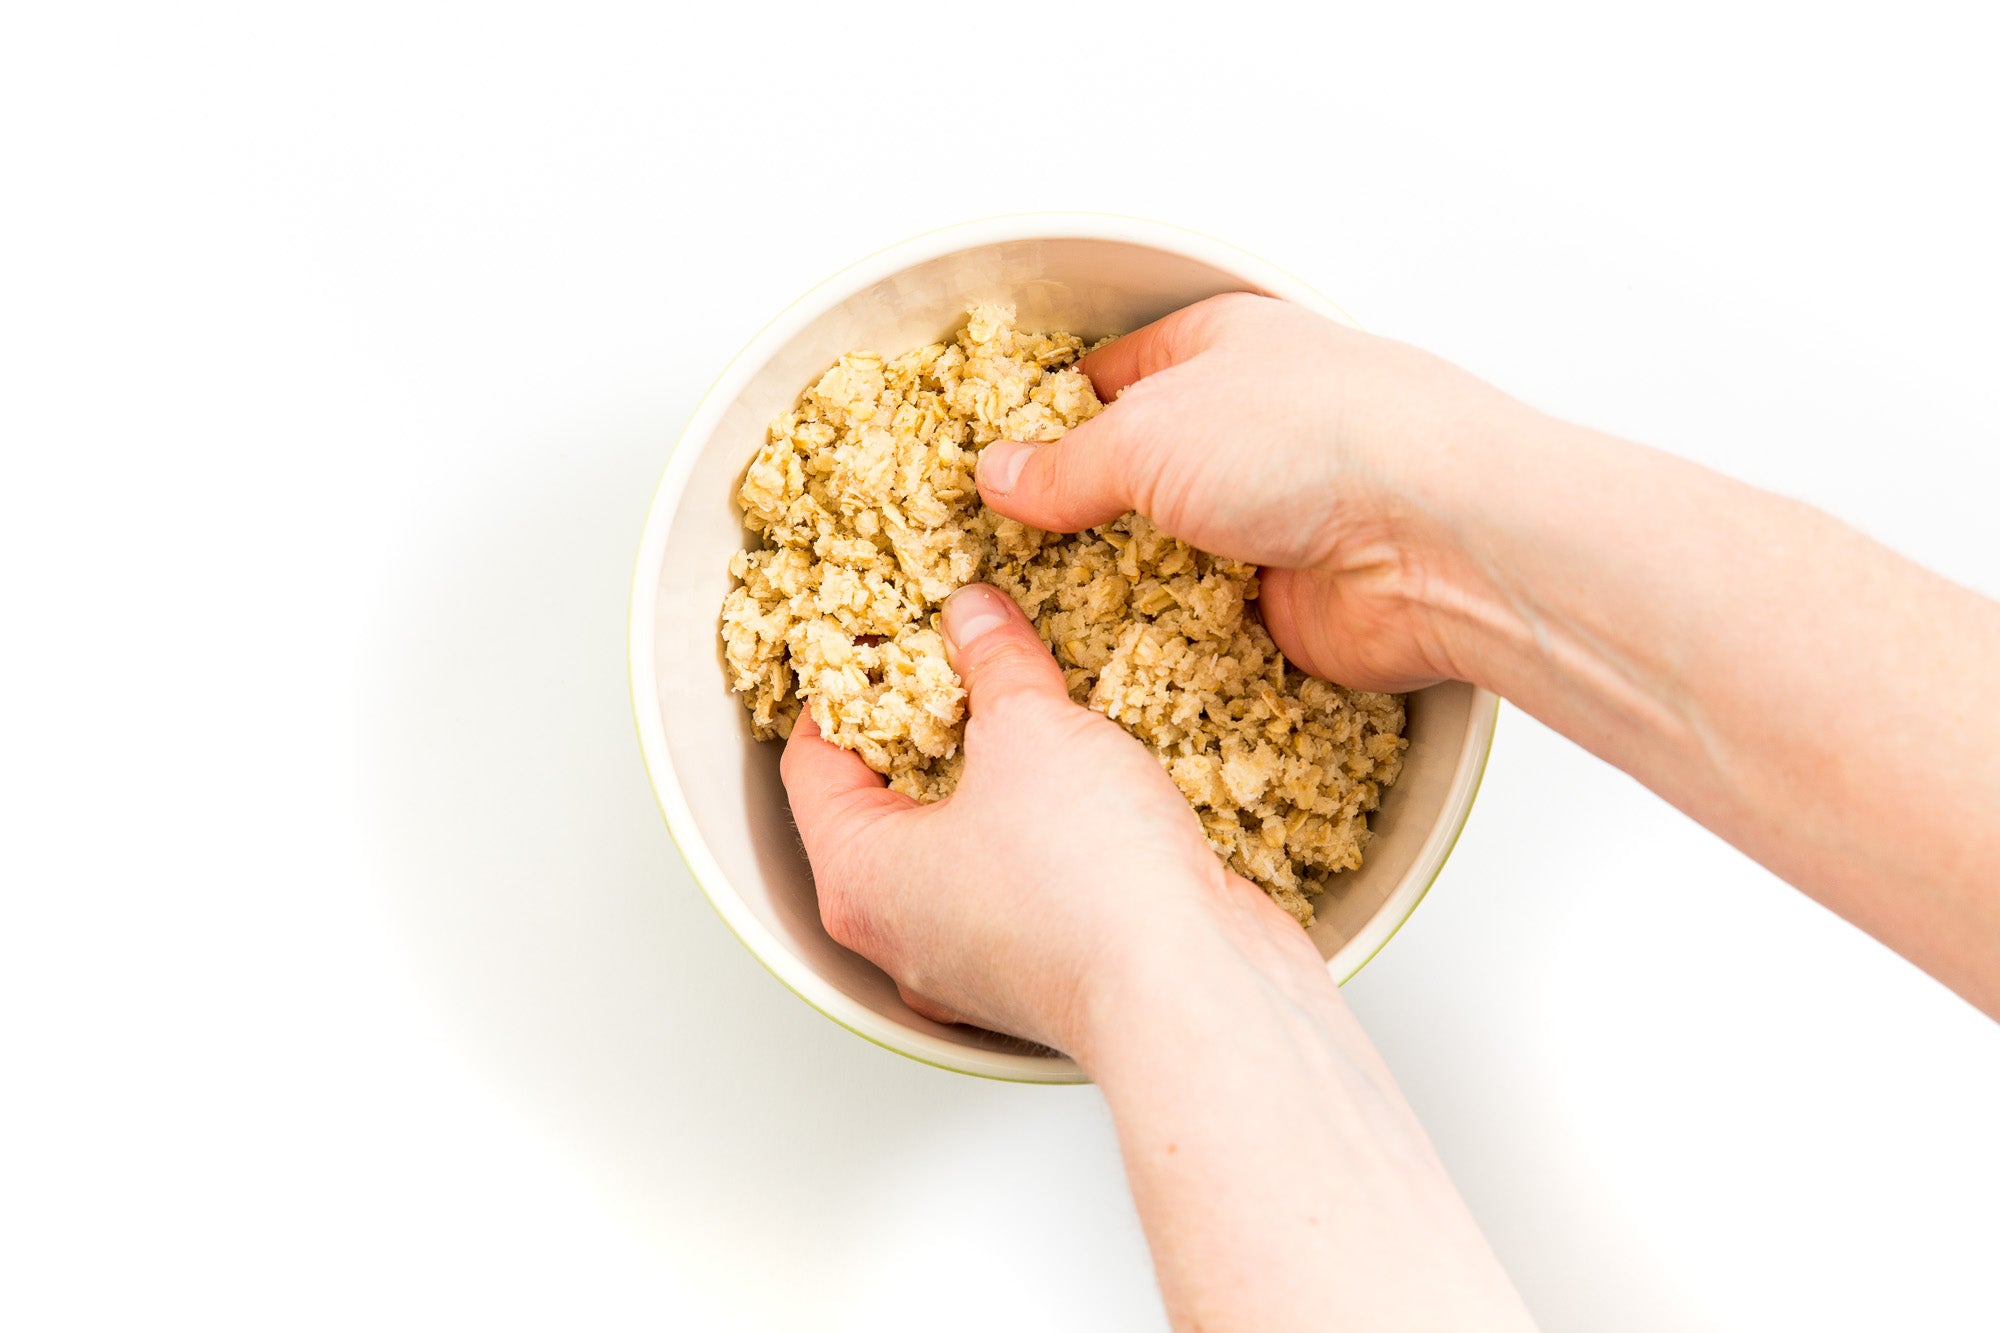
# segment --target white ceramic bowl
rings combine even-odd
[[[1079,1069],[1066,1058],[996,1035],[933,1023],[909,1011],[886,976],[827,937],[778,774],[779,745],[753,741],[744,710],[727,686],[717,633],[729,558],[748,538],[732,496],[772,420],[845,351],[867,348],[891,355],[950,335],[973,300],[1016,303],[1024,327],[1064,329],[1091,338],[1128,331],[1209,294],[1258,290],[1346,320],[1329,301],[1289,275],[1219,241],[1158,223],[1096,214],[1043,214],[1000,217],[931,232],[875,254],[827,280],[777,316],[737,355],[698,406],[668,461],[640,544],[631,609],[630,668],[637,727],[645,761],[666,821],[694,877],[733,932],[764,965],[809,1004],[863,1037],[922,1062],[976,1075],[1039,1082],[1082,1082]],[[1422,691],[1408,701],[1408,754],[1401,779],[1384,797],[1364,866],[1319,902],[1313,937],[1337,979],[1350,978],[1402,924],[1435,879],[1469,813],[1490,744],[1497,704],[1492,695],[1455,682]]]

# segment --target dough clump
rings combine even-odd
[[[728,670],[759,739],[788,737],[803,703],[826,739],[857,752],[896,789],[926,803],[950,795],[963,765],[964,688],[947,661],[937,613],[952,590],[978,580],[1000,587],[1020,605],[1061,664],[1072,698],[1117,721],[1152,751],[1195,810],[1215,853],[1307,926],[1332,874],[1360,866],[1370,813],[1401,768],[1405,714],[1401,696],[1349,690],[1290,669],[1256,615],[1257,567],[1195,550],[1134,513],[1075,536],[1043,533],[985,508],[973,480],[978,450],[999,438],[1050,442],[1103,408],[1076,361],[1085,348],[1078,336],[1019,332],[1011,306],[977,305],[956,337],[888,359],[864,351],[843,356],[770,429],[737,494],[758,546],[733,555],[720,626]]]

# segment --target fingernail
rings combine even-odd
[[[1007,614],[1000,602],[1002,594],[982,585],[971,585],[956,591],[946,602],[943,619],[946,636],[954,652],[962,651],[1007,620]]]
[[[977,474],[980,482],[987,490],[1000,495],[1011,494],[1026,463],[1033,453],[1035,446],[1029,443],[1002,440],[991,443],[982,450],[978,463]]]

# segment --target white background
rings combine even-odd
[[[1156,1329],[1163,1320],[1097,1093],[995,1085],[920,1068],[845,1034],[788,995],[735,944],[690,884],[655,812],[630,729],[622,651],[630,556],[667,447],[709,378],[771,313],[836,267],[914,231],[991,212],[1072,206],[1153,215],[1229,238],[1302,274],[1376,329],[1431,346],[1537,403],[1814,500],[1976,588],[2000,593],[1993,506],[2000,475],[2000,95],[1987,34],[1918,4],[1830,24],[1821,8],[1466,5],[1396,20],[1381,6],[758,6],[657,4],[17,7],[0,23],[0,554],[5,572],[0,738],[7,792],[0,856],[0,1323],[10,1327]],[[1510,710],[1470,829],[1428,903],[1348,992],[1548,1330],[1994,1328],[2000,1227],[2000,1029],[1604,767]],[[1994,703],[1937,699],[1939,727]]]

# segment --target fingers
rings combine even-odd
[[[1211,298],[1170,314],[1089,354],[1079,363],[1108,407],[1052,444],[999,440],[985,447],[978,461],[977,478],[984,502],[1007,517],[1048,531],[1073,532],[1105,523],[1134,508],[1145,509],[1147,496],[1162,460],[1161,441],[1175,430],[1173,371],[1189,362],[1208,346],[1225,316],[1263,298],[1239,293]]]
[[[854,843],[867,825],[885,815],[916,804],[908,797],[888,789],[884,778],[870,769],[859,755],[823,740],[809,708],[801,713],[781,757],[781,775],[791,804],[794,820],[817,875],[836,862],[840,850]]]
[[[931,900],[940,875],[972,854],[964,822],[950,822],[951,801],[924,807],[892,789],[855,754],[824,741],[809,710],[799,717],[781,759],[782,775],[813,872],[822,922],[833,941],[868,958],[897,979],[901,998],[916,1015],[945,1025],[969,1021],[961,1011],[906,985],[899,979],[916,974],[937,981],[955,975],[950,966],[937,967],[940,907]],[[951,662],[965,683],[971,713],[990,718],[1008,699],[1046,698],[1071,707],[1063,674],[1026,617],[1007,595],[987,585],[968,585],[948,599],[941,618]]]
[[[1070,702],[1063,674],[1031,624],[1010,597],[989,585],[975,584],[959,589],[945,604],[943,625],[952,664],[966,685],[970,713],[976,716],[1011,696],[1041,697]]]
[[[1144,443],[1151,402],[1132,396],[1076,427],[1052,444],[997,440],[981,451],[976,477],[984,502],[1005,516],[1047,531],[1073,532],[1105,523],[1135,508],[1145,479],[1137,472],[1147,464]]]
[[[1372,618],[1356,619],[1349,611],[1364,609],[1340,598],[1334,580],[1324,569],[1286,569],[1267,567],[1260,572],[1259,611],[1264,625],[1287,660],[1307,673],[1351,688],[1398,693],[1419,689],[1445,678],[1445,672],[1434,668],[1419,639],[1415,656],[1410,653],[1410,630]]]
[[[1261,619],[1277,646],[1289,662],[1310,674],[1326,679],[1331,679],[1332,663],[1323,660],[1317,644],[1308,639],[1305,627],[1315,623],[1312,604],[1317,592],[1310,579],[1293,570],[1267,567],[1260,571],[1258,606]]]
[[[1082,358],[1078,365],[1091,380],[1100,399],[1108,404],[1135,382],[1190,359],[1206,345],[1216,309],[1242,294],[1213,298],[1185,307],[1130,333],[1117,338]]]

